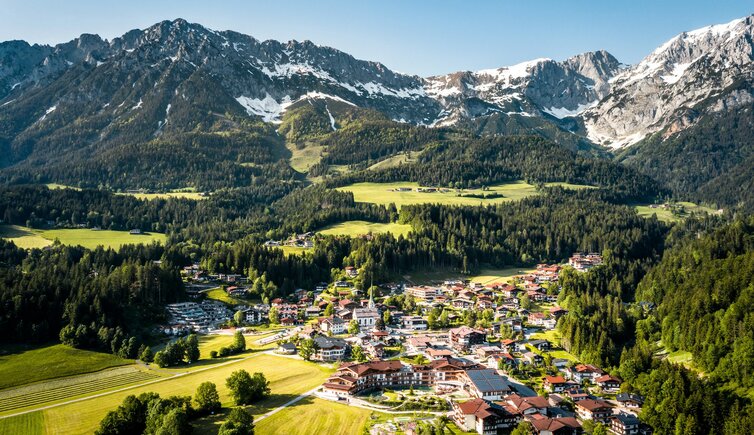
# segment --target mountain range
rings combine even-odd
[[[23,41],[0,42],[0,166],[11,169],[63,164],[62,156],[93,162],[87,170],[101,171],[113,178],[121,168],[107,166],[108,159],[119,153],[142,153],[138,145],[171,142],[175,151],[181,142],[201,142],[203,133],[234,132],[261,145],[252,150],[238,150],[226,157],[240,161],[274,161],[284,141],[276,130],[291,110],[307,102],[322,101],[316,106],[333,131],[341,125],[349,108],[379,113],[389,121],[420,127],[461,129],[478,135],[533,134],[543,136],[570,149],[601,153],[612,149],[617,159],[638,168],[684,193],[708,200],[718,195],[714,186],[722,175],[744,180],[749,172],[741,164],[754,156],[747,133],[754,122],[751,115],[754,72],[753,15],[726,23],[683,33],[661,45],[636,65],[624,65],[606,51],[587,52],[562,61],[538,59],[512,66],[476,71],[463,71],[425,78],[393,72],[381,63],[361,60],[335,49],[304,42],[261,41],[233,31],[215,31],[180,19],[162,22],[143,30],[134,30],[110,41],[88,34],[57,46],[31,45]],[[735,121],[738,135],[718,126]],[[689,143],[704,133],[704,144]],[[212,152],[197,145],[210,160]]]

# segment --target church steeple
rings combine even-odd
[[[375,305],[373,297],[373,277],[371,283],[369,290],[370,296],[368,307],[371,309],[375,309]]]

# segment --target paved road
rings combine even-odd
[[[255,424],[262,420],[266,419],[266,418],[271,416],[289,406],[290,406],[306,397],[314,394],[320,387],[315,387],[315,388],[304,393],[300,395],[286,403],[266,413],[259,417],[254,419]]]

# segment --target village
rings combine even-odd
[[[526,420],[535,434],[577,434],[600,423],[613,433],[623,435],[651,433],[637,418],[644,398],[621,391],[621,379],[594,365],[582,364],[561,345],[556,327],[559,318],[568,313],[558,305],[559,275],[566,267],[583,273],[603,263],[601,254],[576,252],[566,264],[540,264],[531,272],[515,276],[508,282],[477,283],[466,280],[448,280],[436,285],[389,284],[371,287],[366,293],[355,288],[352,282],[361,273],[356,267],[345,267],[341,279],[316,286],[313,290],[298,289],[290,298],[276,298],[268,303],[240,304],[231,308],[219,301],[207,299],[168,305],[172,321],[161,328],[166,335],[180,335],[193,331],[212,333],[232,322],[250,328],[275,325],[281,331],[271,339],[277,341],[276,355],[335,365],[336,370],[315,393],[320,398],[386,412],[411,410],[445,415],[463,431],[482,434],[507,432]],[[241,275],[206,276],[197,266],[185,268],[184,274],[194,285],[223,283],[222,288],[228,297],[243,298],[249,282]],[[382,425],[376,433],[392,433]],[[410,433],[411,424],[400,430]]]

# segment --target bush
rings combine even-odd
[[[210,352],[210,357],[214,359],[217,358],[218,358],[218,352],[213,350],[213,351]]]

